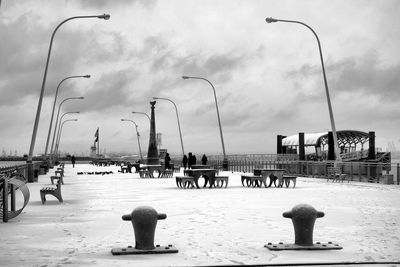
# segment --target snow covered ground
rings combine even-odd
[[[178,189],[174,179],[141,179],[138,174],[117,173],[118,167],[96,167],[84,164],[73,167],[67,164],[65,168],[65,183],[62,187],[64,203],[60,204],[54,197],[48,196],[46,205],[41,204],[39,192],[41,187],[48,186],[54,169],[46,175],[40,175],[38,183],[28,184],[32,198],[22,214],[6,223],[0,222],[0,266],[154,266],[229,265],[309,262],[400,261],[400,187],[396,185],[368,184],[355,182],[345,183],[327,183],[324,179],[298,178],[297,188],[244,188],[240,182],[240,173],[223,172],[229,176],[229,186],[225,189]],[[160,213],[167,213],[167,219],[158,221],[154,243],[162,245],[172,244],[180,250],[178,254],[113,256],[110,252],[112,248],[124,247],[135,244],[131,222],[122,221],[121,216],[142,205],[152,206]],[[343,246],[343,250],[317,251],[270,251],[263,246],[268,242],[294,243],[294,233],[291,220],[282,217],[282,213],[301,203],[306,203],[325,213],[325,217],[317,219],[314,230],[314,242],[336,242]],[[77,171],[110,171],[115,173],[110,175],[77,175]]]

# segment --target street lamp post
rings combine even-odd
[[[137,138],[139,150],[141,161],[142,162],[143,162],[143,158],[142,154],[141,147],[139,139],[139,135],[140,137],[138,130],[138,126],[133,120],[125,119],[121,119],[121,121],[128,121],[132,122],[135,126],[136,130]]]
[[[223,163],[223,168],[224,170],[228,170],[228,163],[227,154],[226,156],[224,141],[223,136],[221,123],[218,106],[216,93],[215,88],[211,82],[208,79],[200,77],[186,76],[182,76],[183,79],[198,79],[203,80],[209,83],[213,89],[216,107],[217,114],[219,127],[220,134],[222,147],[223,151],[223,158],[224,156]]]
[[[311,27],[304,23],[299,21],[288,20],[284,20],[272,18],[270,17],[271,18],[266,18],[266,22],[268,23],[279,22],[284,22],[300,24],[308,28],[313,33],[316,38],[318,45],[321,63],[324,81],[325,89],[327,100],[330,119],[331,126],[332,130],[334,144],[335,148],[334,147],[336,157],[336,161],[341,161],[341,160],[338,143],[336,130],[334,118],[332,108],[330,97],[327,80],[325,70],[322,52],[320,41],[317,34],[316,33]]]
[[[90,75],[85,75],[81,76],[71,76],[67,77],[60,81],[60,82],[57,87],[55,94],[52,110],[51,118],[48,133],[46,143],[45,151],[44,156],[46,160],[46,158],[47,152],[50,138],[52,125],[53,121],[54,114],[56,102],[58,94],[59,89],[62,83],[67,80],[73,78],[90,78]]]
[[[65,20],[58,24],[58,25],[53,32],[51,38],[49,47],[48,52],[45,68],[39,99],[34,125],[29,152],[27,160],[28,168],[28,182],[34,182],[33,165],[32,161],[33,157],[33,154],[36,138],[39,121],[40,117],[41,109],[43,98],[47,75],[48,68],[51,52],[53,42],[55,34],[60,27],[66,22],[74,19],[89,18],[97,18],[107,20],[110,18],[110,14],[102,14],[104,15],[84,16],[77,16],[71,17]]]
[[[68,97],[70,98],[65,98],[59,105],[57,114],[56,119],[52,141],[50,152],[51,157],[50,158],[51,165],[53,164],[52,160],[53,156],[53,150],[54,144],[56,133],[58,123],[59,115],[62,104],[66,101],[74,99],[84,99],[84,97]]]
[[[175,103],[171,100],[167,98],[155,97],[152,98],[155,100],[159,100],[157,99],[166,100],[170,102],[174,105],[176,113],[178,126],[180,138],[182,151],[183,156],[185,155],[183,142],[181,130],[179,118],[178,113],[177,107]]]
[[[57,138],[56,146],[55,150],[55,154],[57,157],[59,146],[60,140],[63,127],[66,122],[77,121],[79,120],[77,119],[71,119],[63,121],[59,128]]]

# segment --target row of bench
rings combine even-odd
[[[51,184],[55,184],[53,183],[56,182],[56,187],[43,187],[40,191],[40,195],[42,203],[43,204],[45,204],[46,200],[46,195],[52,195],[57,198],[59,202],[63,202],[63,199],[61,193],[61,184],[64,184],[64,179],[63,181],[64,175],[64,163],[61,163],[60,165],[55,172],[55,176],[50,176]]]

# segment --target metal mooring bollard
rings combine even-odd
[[[342,247],[337,244],[331,242],[325,243],[318,242],[314,244],[313,241],[313,232],[314,226],[316,219],[324,216],[324,212],[318,211],[310,205],[306,204],[299,204],[292,208],[292,210],[282,213],[283,217],[292,219],[293,224],[295,233],[295,244],[286,244],[281,242],[277,244],[269,243],[265,245],[268,249],[273,250],[323,250],[342,249]]]
[[[126,248],[113,248],[110,252],[114,255],[141,254],[150,254],[173,253],[177,253],[178,251],[174,246],[170,245],[166,246],[154,245],[154,239],[156,226],[158,220],[166,219],[167,215],[162,213],[159,214],[155,209],[149,206],[139,206],[132,211],[131,214],[123,215],[121,220],[131,221],[134,229],[135,241],[135,247],[129,246]]]

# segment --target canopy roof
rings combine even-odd
[[[353,130],[342,130],[336,132],[339,146],[345,145],[350,145],[363,144],[369,141],[369,134],[364,132]],[[325,146],[328,142],[328,132],[322,132],[320,133],[304,133],[304,140],[305,146]],[[282,146],[299,146],[299,137],[297,133],[296,135],[292,135],[282,139]]]

